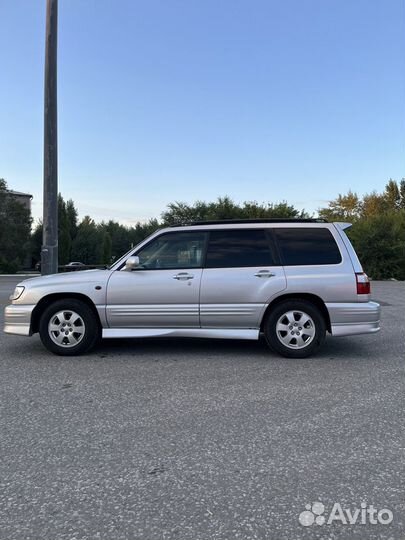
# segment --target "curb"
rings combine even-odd
[[[2,276],[3,277],[17,277],[15,278],[22,277],[38,277],[42,274],[0,274],[0,280]]]

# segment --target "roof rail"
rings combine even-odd
[[[233,224],[240,224],[263,223],[327,223],[328,221],[322,218],[254,218],[252,219],[235,219],[213,220],[206,220],[192,221],[185,223],[178,223],[170,225],[170,227],[191,226],[200,225]]]

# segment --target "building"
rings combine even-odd
[[[30,194],[25,193],[12,190],[7,190],[7,193],[12,196],[15,200],[21,204],[31,212],[31,201],[34,197]]]

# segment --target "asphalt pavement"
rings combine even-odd
[[[313,358],[298,361],[282,358],[269,351],[264,342],[170,339],[109,340],[87,356],[63,359],[45,351],[37,335],[29,338],[0,334],[0,540],[211,540],[404,539],[404,375],[405,284],[401,282],[372,282],[373,298],[383,304],[382,331],[375,335],[328,339],[322,352]],[[0,277],[0,325],[3,319],[3,308],[18,278]],[[371,505],[380,513],[376,524],[371,524],[367,512]]]

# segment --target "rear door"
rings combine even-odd
[[[256,228],[234,228],[210,231],[206,255],[206,259],[201,281],[200,306],[200,320],[202,328],[255,328],[259,327],[262,315],[266,306],[274,296],[286,288],[286,280],[283,268],[278,262],[269,231],[264,229]]]

